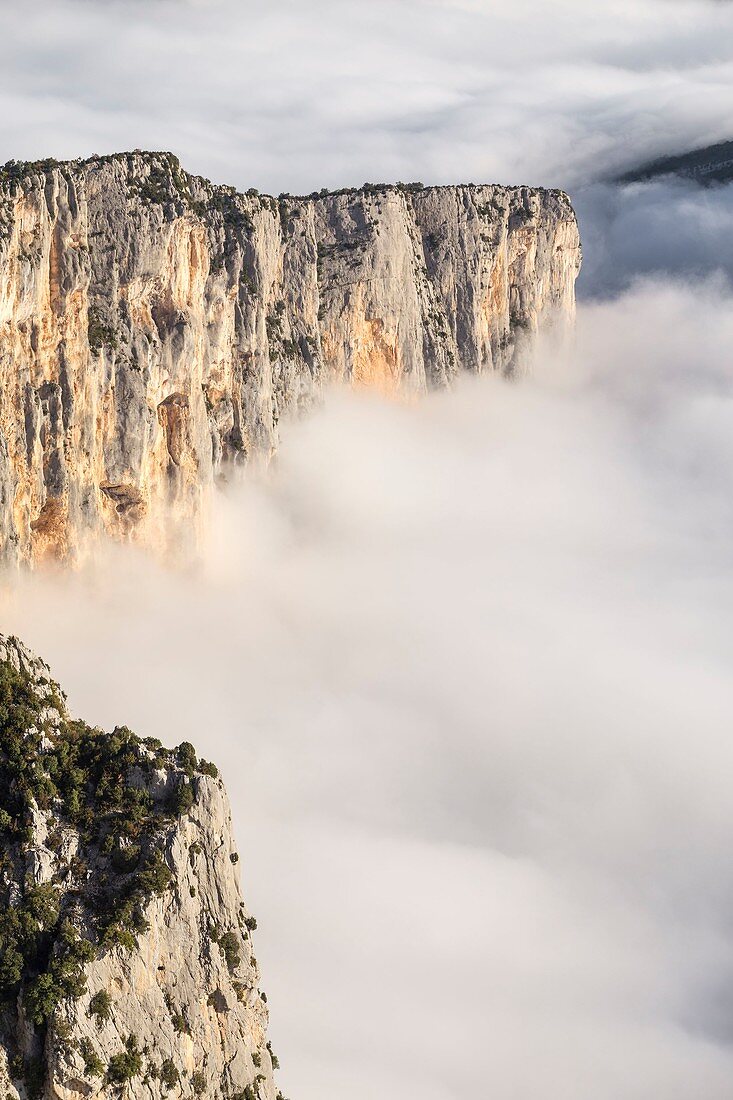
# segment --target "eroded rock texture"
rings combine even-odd
[[[377,186],[303,198],[244,195],[185,173],[168,154],[132,154],[72,163],[5,166],[0,185],[0,555],[11,562],[78,556],[102,532],[159,546],[196,542],[210,488],[227,462],[273,453],[281,415],[310,400],[330,381],[409,393],[449,384],[459,371],[514,370],[528,338],[542,325],[572,322],[580,250],[576,218],[564,192],[495,186],[421,187]]]
[[[253,922],[242,901],[227,795],[214,767],[197,759],[190,744],[168,752],[152,739],[141,740],[124,727],[107,734],[68,718],[63,697],[45,665],[14,639],[0,637],[0,1094],[4,1100],[160,1100],[164,1097],[210,1097],[215,1100],[277,1100],[273,1072],[277,1064],[266,1037],[267,1008],[252,947]]]

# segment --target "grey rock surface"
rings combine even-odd
[[[577,223],[569,199],[560,191],[504,186],[374,186],[297,198],[243,194],[186,174],[172,155],[134,153],[61,164],[9,165],[0,173],[0,558],[16,562],[81,556],[101,533],[165,549],[197,545],[208,496],[225,464],[274,453],[282,414],[308,405],[328,384],[340,382],[408,395],[449,384],[459,372],[517,371],[528,343],[541,327],[571,325],[580,252]]]
[[[120,777],[125,786],[146,796],[150,810],[133,839],[101,803],[95,820],[69,818],[62,798],[54,797],[43,809],[30,797],[24,821],[5,822],[0,884],[0,978],[6,998],[12,957],[12,912],[37,915],[40,902],[53,898],[54,920],[37,933],[37,949],[23,948],[27,956],[15,1001],[0,1009],[0,1095],[5,1100],[98,1100],[204,1096],[222,1100],[276,1100],[271,1050],[266,1035],[268,1015],[252,945],[253,922],[242,901],[229,805],[221,778],[155,745],[137,740],[127,742],[140,761]],[[29,756],[37,759],[36,777],[78,730],[68,724],[64,700],[48,669],[16,639],[0,637],[0,701],[8,706],[1,676],[6,663],[22,674],[40,703],[34,723],[25,732]],[[167,870],[163,887],[140,901],[135,944],[106,944],[99,934],[99,897],[125,899],[135,883],[133,870],[115,863],[115,849],[104,838],[116,837],[117,859],[138,844],[143,868],[147,843]],[[88,949],[81,982],[74,978],[74,995],[56,994],[53,1008],[41,1023],[32,1021],[28,995],[41,974],[73,974],[69,960],[55,970],[53,961],[63,957],[64,920],[69,922]],[[168,812],[168,799],[182,783],[191,785],[192,799],[182,812]],[[138,1062],[128,1080],[115,1075],[115,1059],[130,1052],[131,1037]],[[108,1011],[94,1012],[101,992],[109,995]],[[115,911],[103,913],[103,922],[115,921]],[[126,917],[116,935],[126,932]]]

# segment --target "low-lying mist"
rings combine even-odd
[[[540,354],[534,376],[514,385],[487,376],[410,406],[336,392],[309,418],[287,426],[278,465],[266,476],[253,476],[219,500],[206,558],[197,572],[172,574],[130,551],[111,550],[80,576],[26,576],[7,585],[2,623],[44,655],[69,691],[72,710],[106,726],[122,723],[172,744],[188,739],[222,767],[234,804],[246,898],[260,921],[255,943],[269,999],[283,1091],[304,1100],[479,1097],[580,1100],[724,1100],[733,1079],[733,774],[731,614],[733,609],[733,359],[733,300],[725,281],[641,284],[613,303],[582,304],[573,355]]]
[[[612,184],[594,184],[574,190],[573,202],[579,218],[585,258],[577,289],[581,298],[607,297],[629,288],[635,279],[666,274],[693,280],[717,271],[733,280],[733,185],[702,187],[689,180],[665,178],[653,181],[620,186]]]

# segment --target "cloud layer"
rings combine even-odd
[[[425,1097],[561,1095],[569,1100],[728,1098],[733,1067],[730,849],[733,840],[731,686],[733,371],[723,349],[733,340],[733,308],[724,282],[699,285],[642,284],[615,302],[584,305],[573,361],[542,360],[534,378],[518,386],[487,378],[406,408],[337,393],[317,415],[288,429],[277,471],[222,500],[203,573],[178,577],[120,552],[83,577],[27,579],[6,594],[4,622],[50,659],[80,712],[107,725],[122,721],[174,744],[188,738],[222,766],[233,794],[248,898],[261,921],[256,943],[273,1010],[272,1036],[283,1063],[283,1089],[306,1100]]]
[[[714,272],[729,281],[733,280],[733,186],[704,188],[683,180],[665,179],[650,183],[629,185],[597,184],[581,188],[573,196],[583,239],[584,261],[578,288],[580,298],[606,298],[626,289],[638,278],[659,275],[687,280],[705,278]]]
[[[562,1096],[564,1100],[728,1100],[733,1072],[731,705],[733,369],[726,351],[733,343],[731,188],[708,192],[670,181],[620,189],[598,181],[651,156],[731,136],[731,4],[692,0],[574,0],[338,2],[43,0],[25,8],[0,0],[0,159],[73,156],[133,147],[171,147],[193,171],[245,187],[298,191],[380,179],[523,181],[574,188],[585,244],[577,348],[569,360],[542,353],[534,377],[517,386],[485,378],[407,408],[337,393],[309,420],[287,427],[277,469],[220,499],[202,570],[173,575],[128,552],[110,551],[82,576],[20,578],[3,590],[3,622],[51,661],[78,712],[109,727],[120,721],[173,744],[188,738],[222,766],[232,793],[248,899],[261,921],[256,947],[268,988],[284,1089],[303,1100]]]
[[[713,0],[555,0],[515,0],[510,5],[487,0],[315,0],[306,6],[289,0],[104,0],[43,0],[21,7],[9,0],[0,0],[0,158],[71,157],[138,147],[173,149],[190,169],[220,181],[278,192],[405,178],[428,182],[499,181],[574,187],[665,152],[730,137],[733,64],[725,46],[733,33],[733,7]]]

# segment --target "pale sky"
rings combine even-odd
[[[35,0],[31,5],[2,0],[0,10],[0,159],[65,158],[137,148],[172,149],[188,169],[243,188],[299,192],[377,180],[416,179],[433,183],[472,181],[576,186],[665,151],[725,139],[733,134],[733,7],[713,0],[442,0],[259,0]]]

